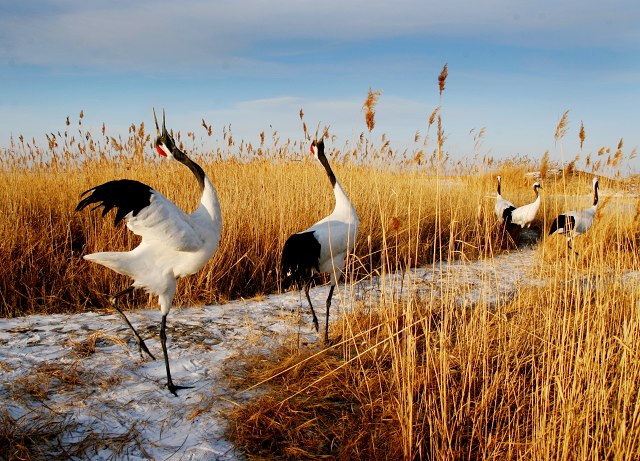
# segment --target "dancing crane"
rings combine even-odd
[[[202,194],[199,207],[189,215],[151,187],[138,181],[125,179],[110,181],[85,191],[75,210],[79,211],[90,205],[96,204],[93,209],[103,207],[102,217],[115,208],[115,225],[124,219],[128,228],[142,238],[140,244],[129,252],[102,252],[85,255],[85,259],[107,267],[118,273],[132,278],[133,282],[129,287],[111,297],[111,303],[133,333],[141,356],[143,351],[155,360],[142,338],[118,306],[118,299],[140,287],[157,296],[162,315],[160,337],[166,369],[168,390],[176,396],[178,391],[189,387],[173,385],[166,345],[166,321],[175,295],[178,278],[196,273],[211,259],[219,244],[222,227],[221,211],[216,189],[201,167],[176,146],[173,138],[166,130],[164,112],[161,132],[154,112],[157,135],[155,146],[159,155],[173,159],[185,165],[195,176]]]

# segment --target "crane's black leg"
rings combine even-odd
[[[326,309],[325,328],[325,332],[324,341],[326,345],[329,341],[328,336],[329,312],[330,311],[331,301],[335,285],[331,285],[330,289],[329,294],[326,301]]]
[[[319,327],[318,320],[313,307],[309,294],[310,285],[309,283],[305,283],[304,288],[305,294],[309,304],[311,311],[313,319],[313,323],[317,332],[319,331]]]
[[[569,239],[567,240],[568,244],[568,248],[577,256],[580,254],[574,250],[571,244],[571,239]]]
[[[142,338],[130,322],[118,305],[118,299],[123,296],[133,291],[135,287],[131,286],[126,289],[122,291],[111,297],[111,303],[116,310],[123,319],[132,331],[136,340],[138,347],[139,352],[141,356],[143,356],[142,351],[146,352],[151,358],[151,359],[155,360],[155,357],[151,354]]]
[[[167,375],[167,386],[170,392],[175,396],[177,396],[177,391],[183,389],[189,389],[193,386],[178,386],[174,385],[172,381],[167,350],[166,343],[166,315],[163,314],[161,324],[160,337],[165,363]]]

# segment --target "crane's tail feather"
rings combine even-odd
[[[83,258],[87,260],[104,266],[120,274],[132,277],[135,275],[132,270],[131,266],[131,262],[128,256],[128,252],[97,252],[99,253],[86,254]]]

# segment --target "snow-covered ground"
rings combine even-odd
[[[92,459],[121,459],[230,460],[242,458],[225,438],[226,422],[225,414],[236,400],[225,376],[226,361],[249,349],[266,350],[281,338],[299,331],[304,335],[303,341],[315,341],[315,334],[308,323],[301,324],[298,312],[300,301],[299,293],[289,292],[259,300],[235,301],[227,304],[173,309],[168,320],[168,348],[174,384],[194,387],[179,391],[176,398],[166,388],[166,374],[158,335],[160,316],[159,310],[141,309],[127,311],[127,316],[140,333],[157,360],[141,358],[129,329],[117,314],[91,312],[69,315],[32,316],[0,320],[0,410],[8,409],[13,418],[38,416],[42,410],[62,415],[76,426],[65,442],[80,441],[88,436],[114,440],[112,446],[100,447],[99,452],[91,454]],[[25,392],[50,375],[54,376],[44,397]],[[313,290],[313,300],[321,307],[325,288]],[[95,352],[85,353],[89,338],[95,339]],[[119,437],[126,434],[128,440],[136,441],[119,447]]]
[[[13,319],[0,319],[0,410],[23,422],[47,412],[63,419],[71,430],[64,434],[62,444],[92,440],[91,459],[234,460],[244,458],[225,437],[228,412],[236,402],[249,398],[249,394],[238,394],[227,378],[236,358],[243,354],[267,351],[287,338],[294,338],[306,347],[319,347],[320,337],[313,331],[306,299],[297,291],[250,300],[237,300],[226,304],[173,309],[168,320],[168,346],[174,384],[194,387],[179,391],[176,398],[165,387],[166,377],[158,335],[160,318],[159,310],[143,309],[127,311],[128,316],[158,360],[141,359],[129,330],[115,313],[88,313],[68,315],[31,316]],[[392,287],[438,294],[442,290],[459,290],[459,305],[466,306],[478,301],[492,303],[512,296],[521,286],[541,282],[533,275],[534,250],[529,249],[473,263],[442,264],[413,271],[408,276],[399,274],[376,280],[365,280],[349,291],[342,285],[334,296],[332,316],[360,301],[374,300]],[[311,289],[312,298],[322,326],[327,286]]]

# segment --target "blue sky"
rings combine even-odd
[[[204,136],[201,119],[213,124],[216,140],[222,137],[222,126],[231,124],[235,139],[256,140],[260,132],[277,130],[281,139],[302,137],[298,111],[303,108],[307,125],[330,124],[337,148],[355,140],[366,129],[361,109],[369,88],[383,92],[376,110],[375,141],[385,132],[393,147],[413,149],[415,131],[426,132],[428,116],[440,102],[436,78],[446,62],[450,71],[441,105],[447,150],[454,159],[468,159],[474,150],[471,130],[487,129],[480,152],[499,158],[521,155],[538,158],[548,149],[553,160],[570,159],[579,151],[578,132],[581,121],[586,128],[585,154],[607,146],[614,150],[622,137],[626,155],[640,145],[640,1],[529,1],[488,0],[483,2],[414,0],[324,1],[297,0],[88,2],[84,0],[11,2],[0,0],[0,146],[8,146],[10,136],[41,137],[44,133],[62,131],[67,115],[76,121],[81,109],[85,114],[84,125],[97,131],[104,121],[110,134],[125,133],[131,123],[152,124],[152,107],[166,109],[168,126]],[[555,126],[565,110],[569,110],[569,130],[560,147],[554,143]],[[639,158],[624,167],[640,172]]]

